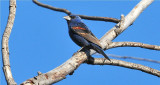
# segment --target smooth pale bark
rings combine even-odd
[[[139,47],[153,50],[160,50],[160,46],[156,45],[144,44],[145,43],[135,42],[114,42],[110,43],[106,48],[108,49],[110,48],[121,47]]]
[[[16,83],[13,78],[10,66],[9,55],[9,46],[8,46],[10,34],[11,33],[14,22],[16,10],[16,0],[10,0],[10,6],[9,7],[10,11],[9,9],[9,14],[6,28],[5,29],[2,39],[2,50],[3,64],[3,69],[7,83],[9,85],[16,85]]]

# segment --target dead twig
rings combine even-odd
[[[112,22],[117,23],[121,20],[115,19],[117,18],[103,17],[93,16],[79,15],[82,19],[93,20],[101,21]],[[68,15],[73,14],[68,10],[63,8],[59,8],[48,5],[38,2],[37,0],[33,0],[34,3],[38,5],[52,10],[66,13]]]

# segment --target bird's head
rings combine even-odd
[[[82,22],[81,18],[79,16],[75,15],[72,15],[68,16],[62,17],[68,21],[66,22]]]

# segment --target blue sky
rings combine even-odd
[[[15,81],[19,84],[28,79],[36,76],[38,71],[43,73],[47,72],[56,67],[60,65],[71,57],[73,53],[80,49],[70,38],[68,34],[68,30],[66,21],[61,17],[66,16],[66,14],[59,12],[54,11],[44,8],[38,6],[31,1],[27,0],[22,1],[18,0],[17,5],[16,16],[15,21],[9,42],[10,58],[12,72],[14,77]],[[159,85],[159,78],[155,76],[136,70],[120,67],[107,65],[103,66],[82,64],[74,73],[72,76],[67,76],[67,78],[55,84],[58,85],[88,85],[86,84],[95,85],[155,85]],[[50,1],[52,0],[47,1],[41,0],[42,3],[48,4],[57,7],[65,8],[69,10],[75,14],[80,14],[94,16],[103,16],[116,18],[120,18],[121,14],[127,15],[131,10],[139,1],[110,1],[106,0],[100,1],[90,1],[92,0],[84,1],[57,1]],[[160,17],[159,18],[160,12],[159,10],[160,6],[160,1],[155,1],[140,15],[132,25],[113,41],[130,41],[148,43],[146,44],[160,45],[160,41],[159,36],[160,27],[159,23]],[[124,56],[131,56],[152,59],[156,60],[160,60],[160,52],[158,51],[139,48],[133,47],[118,47],[120,48],[115,48],[105,51],[106,54],[114,54]],[[115,25],[115,23],[98,21],[83,20],[93,33],[99,38],[100,38],[110,29]],[[0,4],[1,8],[0,15],[1,36],[5,28],[9,11],[8,8],[9,4],[9,0],[1,0]],[[160,65],[158,64],[147,62],[131,60],[124,60],[127,61],[145,65],[159,70]],[[2,70],[2,60],[0,60],[1,64],[0,77],[1,75],[1,85],[7,85]],[[93,55],[93,57],[102,57],[104,56]]]

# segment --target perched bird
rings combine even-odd
[[[88,28],[83,22],[79,16],[75,15],[71,15],[69,16],[65,16],[64,19],[66,19],[68,24],[69,32],[69,34],[71,38],[75,43],[81,47],[87,48],[88,49],[92,49],[101,54],[107,59],[110,60],[106,54],[104,52],[100,43],[100,42],[95,36]]]

